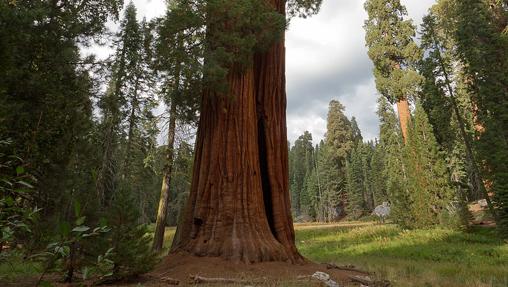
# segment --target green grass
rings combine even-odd
[[[397,286],[508,286],[508,245],[498,238],[494,230],[486,228],[476,228],[470,233],[443,229],[415,230],[411,231],[403,230],[394,225],[366,225],[362,222],[359,227],[353,224],[329,226],[297,226],[297,245],[302,254],[312,260],[319,262],[334,262],[340,264],[353,264],[360,268],[371,272],[375,272],[377,276],[388,279]]]
[[[24,260],[21,254],[16,252],[12,252],[7,256],[9,257],[1,258],[0,263],[0,281],[12,281],[18,278],[32,277],[40,274],[42,268],[39,263],[32,261],[28,260]]]
[[[339,265],[354,264],[357,268],[375,273],[377,277],[390,280],[394,286],[435,286],[458,287],[508,286],[508,244],[498,237],[494,229],[477,227],[470,232],[453,231],[444,229],[416,230],[403,230],[395,225],[378,225],[368,222],[345,222],[345,223],[325,225],[313,224],[296,224],[296,237],[298,248],[305,257],[317,262],[333,262]],[[38,265],[21,259],[21,255],[16,255],[0,264],[0,281],[35,276],[40,270]],[[175,232],[175,228],[167,228],[165,234],[164,255],[169,248]]]

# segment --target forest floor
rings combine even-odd
[[[344,222],[335,224],[295,224],[298,249],[308,259],[318,263],[333,263],[339,266],[353,265],[358,269],[370,272],[372,278],[389,280],[393,286],[436,286],[459,287],[508,286],[508,243],[498,237],[494,228],[487,226],[474,226],[469,232],[455,231],[445,229],[413,230],[404,230],[393,224],[378,224],[371,222]],[[37,265],[24,262],[19,258],[5,264],[0,264],[0,283],[8,281],[22,282],[23,278],[34,277],[38,269]],[[270,280],[249,285],[276,286],[317,286],[309,281],[289,282]],[[168,249],[174,234],[174,228],[167,228],[165,245]],[[335,274],[341,282],[355,272]],[[312,270],[303,269],[296,272],[305,275]],[[316,264],[311,269],[317,269],[325,266]],[[221,264],[216,262],[208,262],[210,266]],[[233,266],[226,266],[223,270],[232,270]],[[274,269],[275,267],[266,265],[264,269]],[[159,274],[163,273],[159,264]],[[327,270],[330,274],[336,271]],[[246,286],[246,284],[240,284],[236,286]]]
[[[324,263],[333,263],[340,266],[354,265],[357,269],[368,271],[377,277],[389,280],[395,286],[490,287],[508,287],[508,243],[499,238],[494,227],[488,226],[473,226],[469,232],[448,230],[439,228],[424,230],[404,230],[393,224],[378,224],[374,222],[341,222],[334,224],[321,224],[313,223],[295,224],[297,246],[301,253],[307,258],[315,262]],[[167,228],[166,249],[170,244],[175,228]]]

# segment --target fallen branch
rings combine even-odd
[[[392,284],[390,282],[385,280],[381,281],[372,280],[367,276],[363,277],[357,276],[348,276],[352,281],[357,282],[370,287],[388,287]]]
[[[204,277],[197,275],[191,275],[190,277],[192,281],[192,283],[196,284],[205,283],[205,284],[212,283],[233,284],[244,284],[260,282],[264,282],[264,280],[259,280],[261,279],[255,280],[246,280],[231,278],[210,278]]]
[[[167,277],[161,277],[159,280],[169,285],[179,285],[180,281],[179,280]]]
[[[327,269],[335,269],[347,271],[351,271],[368,275],[371,273],[361,270],[358,269],[353,266],[339,266],[335,264],[331,263],[327,263]]]
[[[312,276],[310,275],[298,275],[297,278],[297,280],[312,280]]]

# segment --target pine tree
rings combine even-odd
[[[426,114],[421,104],[417,103],[415,113],[414,120],[409,130],[409,138],[405,148],[408,177],[407,186],[411,203],[409,212],[414,221],[408,226],[418,228],[427,227],[439,224],[446,224],[445,219],[449,221],[451,217],[460,216],[458,208],[453,205],[453,201],[458,201],[458,196],[452,188],[450,183],[450,179],[446,164],[440,152],[431,127]]]
[[[108,0],[94,1],[0,1],[0,57],[1,61],[0,76],[0,138],[10,138],[13,142],[13,154],[24,159],[38,180],[36,186],[37,206],[43,209],[44,221],[54,222],[55,217],[68,217],[71,198],[85,198],[93,202],[94,196],[87,193],[93,188],[96,149],[94,141],[94,129],[92,97],[97,96],[98,84],[89,72],[94,62],[93,57],[81,57],[79,47],[88,45],[91,39],[105,32],[105,24],[108,19],[117,19],[122,0]]]
[[[480,172],[473,145],[473,139],[469,130],[471,129],[467,118],[471,118],[472,111],[460,105],[460,97],[469,96],[460,89],[462,78],[457,71],[458,67],[454,67],[453,63],[457,61],[454,51],[456,49],[454,41],[447,29],[447,23],[442,23],[447,20],[438,18],[440,6],[433,7],[438,13],[432,12],[424,18],[422,40],[422,46],[427,52],[421,66],[422,72],[426,79],[422,95],[424,108],[429,115],[429,119],[434,129],[438,142],[447,151],[449,168],[454,181],[464,200],[469,196],[461,190],[470,185],[469,199],[487,198],[488,202],[491,207]]]
[[[108,206],[111,202],[117,189],[129,187],[138,190],[144,186],[141,182],[133,180],[144,172],[144,159],[148,153],[147,149],[154,147],[156,128],[149,122],[155,120],[151,111],[155,108],[155,101],[149,88],[151,85],[150,72],[148,68],[149,57],[145,50],[145,38],[147,26],[139,23],[136,17],[136,8],[131,1],[126,7],[116,42],[117,49],[112,69],[112,74],[109,87],[101,102],[103,135],[102,140],[102,164],[98,173],[97,186],[98,197],[101,205]],[[134,182],[139,182],[140,186],[133,186]]]
[[[364,215],[366,209],[365,194],[365,188],[364,167],[362,163],[362,156],[358,147],[352,151],[346,170],[347,178],[347,197],[348,201],[347,206],[347,215],[354,219],[357,219]]]
[[[161,96],[167,109],[168,120],[167,141],[160,196],[157,215],[153,247],[155,251],[161,251],[163,244],[165,228],[170,201],[175,155],[175,148],[177,124],[182,126],[195,124],[198,106],[199,96],[202,86],[203,65],[201,64],[204,51],[202,43],[204,37],[201,18],[196,7],[192,5],[192,1],[175,1],[168,4],[168,11],[165,17],[158,20],[157,30],[155,66],[163,85]],[[175,221],[176,217],[170,220]],[[173,204],[178,204],[176,200]]]
[[[323,153],[323,170],[324,174],[323,181],[326,186],[326,194],[328,209],[328,216],[327,221],[345,215],[344,208],[347,204],[346,181],[346,167],[348,158],[354,146],[353,137],[353,132],[351,128],[351,123],[344,113],[345,108],[338,100],[332,100],[329,105],[329,110],[327,120],[327,132],[325,136],[325,146],[322,151]],[[338,208],[338,212],[333,210]],[[334,212],[338,214],[333,215]]]
[[[322,141],[319,147],[319,152],[317,162],[317,172],[316,176],[319,181],[318,184],[319,199],[317,204],[319,213],[318,214],[318,221],[323,222],[332,222],[345,216],[345,209],[346,203],[344,199],[346,195],[346,175],[344,171],[339,174],[336,160],[335,152],[327,145]]]
[[[111,274],[106,280],[111,280],[115,281],[142,274],[152,269],[155,263],[156,258],[152,252],[150,246],[151,239],[148,234],[148,229],[146,225],[137,223],[140,213],[135,199],[129,190],[120,190],[117,194],[110,208],[107,213],[108,223],[112,228],[109,234],[108,243],[108,248],[112,248],[112,255],[109,259],[113,263]]]
[[[413,221],[409,208],[411,203],[407,187],[407,168],[404,159],[402,136],[400,128],[395,114],[391,106],[385,98],[381,97],[379,100],[378,115],[380,119],[380,147],[384,153],[384,177],[386,180],[386,190],[391,206],[391,216],[394,221],[405,227],[409,226]]]
[[[313,157],[314,149],[312,141],[312,134],[307,131],[296,140],[294,145],[291,149],[290,176],[289,180],[290,182],[290,191],[292,198],[293,211],[298,215],[302,214],[303,210],[308,210],[310,205],[310,199],[305,190],[305,181],[309,174],[310,174],[313,167],[314,158]]]
[[[482,166],[484,178],[489,184],[494,195],[495,215],[499,229],[503,236],[508,236],[508,144],[506,140],[508,131],[508,92],[506,88],[508,84],[508,42],[500,27],[495,23],[499,23],[486,2],[482,0],[465,0],[456,2],[456,34],[457,50],[459,58],[464,64],[466,74],[469,80],[468,87],[473,96],[473,101],[477,106],[476,120],[478,124],[477,135],[478,139],[477,143],[479,159],[484,165]]]
[[[354,147],[356,147],[361,143],[363,142],[363,138],[362,134],[355,117],[352,117],[350,122],[352,134],[351,136],[353,143]]]
[[[368,0],[365,4],[365,9],[368,13],[369,17],[365,24],[367,46],[369,47],[369,56],[374,64],[374,73],[376,80],[376,84],[378,91],[392,103],[397,103],[400,124],[404,140],[407,140],[407,127],[410,120],[410,114],[408,100],[417,95],[422,79],[414,67],[421,57],[421,53],[413,39],[415,35],[415,28],[410,20],[403,19],[408,15],[406,9],[400,2],[400,0]]]
[[[329,108],[327,122],[327,126],[326,143],[331,150],[335,161],[339,169],[344,168],[346,160],[353,147],[353,132],[351,127],[351,123],[344,113],[345,108],[338,100],[332,100],[329,105]]]
[[[380,205],[384,202],[388,202],[387,186],[386,181],[386,175],[384,171],[386,167],[385,166],[385,152],[384,147],[380,144],[376,142],[371,161],[371,185],[373,197],[373,206],[375,207]]]

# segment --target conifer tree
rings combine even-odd
[[[142,186],[131,186],[134,181],[132,177],[137,176],[144,171],[143,162],[147,154],[147,150],[155,145],[156,128],[149,123],[155,119],[151,111],[155,106],[153,95],[149,90],[151,73],[148,68],[149,60],[145,48],[146,24],[140,24],[136,17],[136,8],[131,1],[126,7],[116,42],[117,49],[112,69],[110,84],[107,91],[100,104],[102,112],[102,163],[98,173],[97,190],[99,202],[104,206],[108,206],[118,188],[130,188],[137,189]]]
[[[376,142],[375,146],[371,160],[371,184],[373,199],[373,206],[375,207],[382,204],[384,202],[389,202],[388,198],[386,181],[385,164],[385,154],[384,147],[380,144]]]
[[[350,159],[347,166],[346,170],[347,178],[347,212],[350,217],[354,219],[360,218],[364,213],[366,209],[365,194],[365,188],[364,167],[362,163],[362,156],[359,150],[361,148],[357,147],[351,153]]]
[[[346,196],[346,176],[344,168],[340,174],[337,166],[335,152],[327,145],[322,141],[319,148],[319,153],[317,161],[317,167],[316,176],[319,181],[318,191],[319,193],[317,206],[319,212],[318,217],[318,221],[323,222],[332,222],[344,216],[346,203],[344,200]]]
[[[310,199],[305,190],[305,180],[310,174],[313,167],[314,158],[313,157],[314,149],[312,141],[312,134],[307,131],[296,140],[294,145],[291,149],[290,176],[290,192],[292,196],[292,207],[296,215],[300,215],[303,211],[309,209]]]
[[[363,139],[360,128],[359,127],[355,117],[353,115],[350,122],[352,134],[351,136],[353,143],[354,147],[356,147],[361,143],[363,142]]]
[[[458,190],[462,195],[464,187],[470,186],[469,199],[486,198],[491,209],[492,205],[485,189],[473,145],[473,140],[467,118],[471,116],[471,111],[460,104],[460,97],[468,96],[460,89],[462,78],[457,72],[458,67],[454,67],[453,63],[457,61],[454,51],[456,49],[454,41],[450,34],[446,29],[447,24],[442,22],[447,20],[438,18],[439,13],[432,12],[424,18],[422,37],[422,47],[427,53],[421,65],[422,72],[426,79],[422,95],[422,104],[429,116],[430,121],[433,127],[438,141],[448,154],[449,169],[452,174]],[[438,11],[441,7],[437,6],[433,8]],[[466,193],[461,198],[467,198]]]
[[[328,146],[339,169],[344,168],[346,160],[353,147],[353,132],[351,127],[351,123],[344,113],[345,108],[338,100],[332,100],[329,105],[329,108],[327,120],[327,126],[326,143]]]
[[[115,281],[142,274],[152,269],[155,263],[156,258],[152,252],[149,244],[151,240],[148,234],[148,229],[146,225],[137,223],[140,215],[139,208],[136,204],[135,198],[129,190],[120,190],[117,194],[110,208],[107,213],[108,223],[113,228],[109,233],[107,248],[112,248],[112,255],[109,259],[113,264],[110,276],[105,279]]]
[[[508,128],[508,89],[508,42],[494,15],[485,0],[465,0],[456,2],[456,32],[457,50],[459,58],[465,65],[465,71],[469,79],[468,87],[473,95],[473,100],[477,107],[476,119],[481,128],[477,130],[479,160],[485,164],[482,166],[484,178],[489,184],[494,195],[495,215],[499,229],[503,236],[508,236],[508,141]]]
[[[244,262],[281,261],[297,263],[304,261],[296,248],[290,206],[288,183],[288,162],[287,131],[285,121],[285,52],[283,36],[286,20],[286,5],[294,2],[278,1],[241,0],[237,1],[207,1],[206,17],[208,21],[206,29],[204,78],[206,87],[202,94],[200,119],[196,144],[196,157],[190,195],[172,245],[172,252],[185,252],[196,255],[221,257]],[[293,1],[304,10],[309,6],[304,5],[315,1]],[[225,85],[217,87],[214,83]]]
[[[411,203],[407,188],[407,168],[405,165],[403,149],[402,134],[395,114],[391,106],[385,98],[381,97],[379,100],[378,115],[380,119],[380,147],[384,153],[384,176],[386,179],[386,191],[391,204],[391,211],[390,215],[394,221],[403,226],[409,226],[413,220],[410,215],[409,208]]]
[[[94,170],[97,163],[94,157],[98,152],[95,146],[92,97],[97,96],[98,84],[89,72],[94,61],[93,57],[81,57],[79,48],[88,45],[91,39],[105,32],[107,19],[117,19],[123,2],[119,0],[106,0],[94,1],[0,1],[0,8],[0,102],[0,138],[10,138],[13,142],[13,154],[24,159],[32,174],[38,179],[36,186],[37,206],[43,208],[44,220],[51,221],[56,218],[66,218],[70,213],[68,211],[72,198],[86,198],[91,200],[95,197],[86,193],[93,189]]]
[[[407,127],[410,120],[410,114],[408,100],[416,96],[422,79],[414,67],[421,57],[421,53],[413,38],[415,35],[415,28],[410,20],[405,19],[407,16],[406,8],[400,3],[400,0],[368,0],[365,4],[365,9],[369,16],[365,23],[366,37],[366,42],[369,49],[369,56],[374,64],[374,73],[376,80],[376,84],[378,91],[392,103],[397,103],[400,124],[404,140],[407,140]]]
[[[342,216],[344,212],[344,208],[347,204],[346,181],[346,167],[348,158],[354,146],[353,137],[353,132],[351,128],[351,123],[344,113],[345,108],[338,100],[332,100],[329,105],[327,121],[327,132],[325,136],[325,146],[323,150],[323,163],[322,167],[325,174],[323,181],[328,184],[326,193],[328,198],[327,203],[329,205],[336,204],[339,209],[337,216]],[[328,221],[333,220],[332,209],[330,205],[328,215]],[[333,173],[335,173],[335,178],[331,178]],[[331,194],[333,189],[336,190]]]
[[[199,99],[202,86],[203,67],[202,62],[204,48],[201,43],[204,37],[202,17],[198,14],[200,5],[194,5],[192,1],[173,1],[168,4],[168,11],[164,18],[158,20],[157,35],[155,47],[156,52],[154,66],[163,85],[160,93],[166,106],[168,118],[167,141],[160,196],[157,212],[156,226],[153,247],[154,251],[162,251],[165,228],[170,201],[175,155],[175,147],[177,126],[195,125]],[[173,204],[179,204],[176,199]],[[175,221],[176,217],[170,220]]]
[[[417,103],[414,118],[409,130],[409,138],[405,147],[407,172],[407,188],[409,192],[410,203],[408,212],[413,219],[409,226],[415,228],[427,227],[439,224],[446,224],[445,219],[460,215],[459,211],[451,203],[459,198],[451,187],[449,175],[445,162],[440,152],[431,127],[426,114],[421,104]]]

